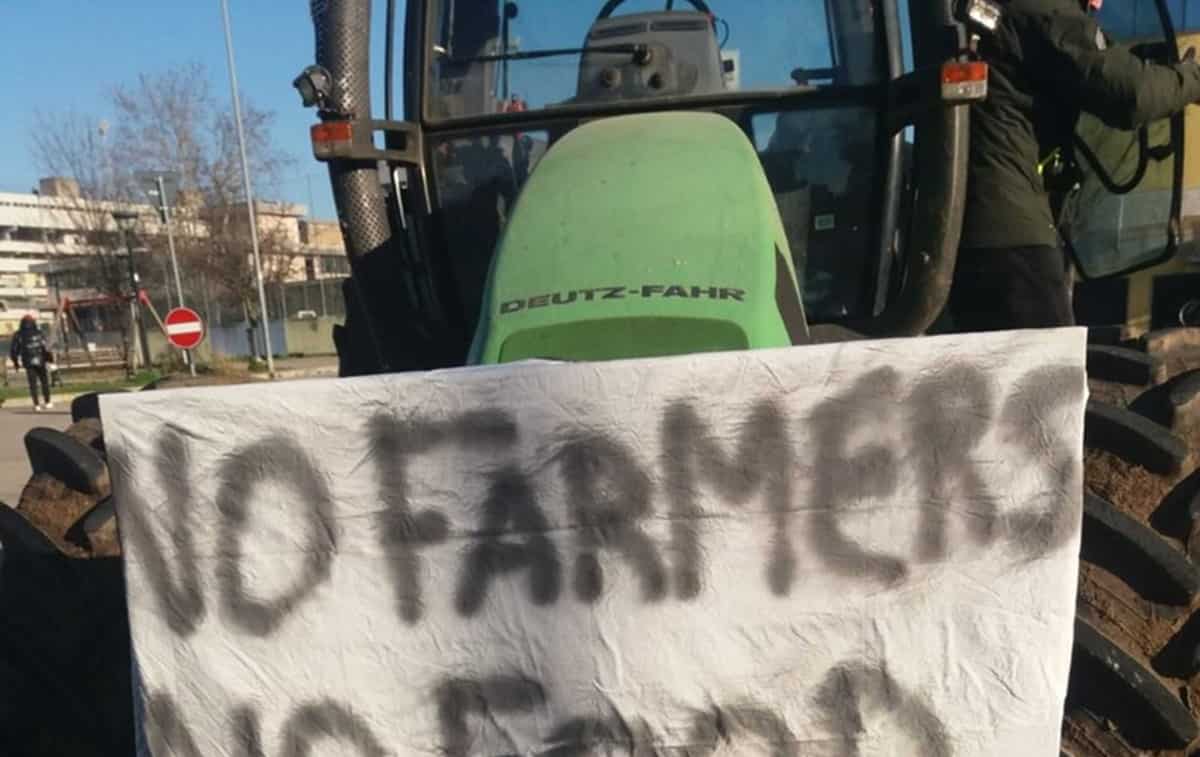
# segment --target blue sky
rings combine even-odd
[[[171,65],[199,62],[206,66],[216,95],[227,99],[229,91],[219,0],[113,0],[20,2],[10,0],[0,3],[5,39],[0,48],[0,82],[8,104],[0,124],[0,191],[28,191],[40,176],[29,150],[29,134],[34,112],[74,110],[113,120],[106,93],[116,84],[135,82],[139,73],[159,71]],[[275,113],[274,142],[294,159],[290,174],[284,177],[281,199],[310,204],[316,217],[333,218],[334,212],[326,170],[312,158],[307,134],[315,113],[302,108],[290,81],[315,58],[308,0],[230,0],[241,97]],[[824,54],[822,0],[771,0],[760,5],[742,0],[720,0],[712,5],[730,20],[732,34],[728,46],[757,49],[755,56],[743,51],[743,83],[785,83],[787,65],[818,64],[803,59],[813,51]],[[552,24],[527,27],[524,49],[564,43],[580,44],[599,0],[527,0],[525,9],[551,9],[562,16]],[[373,71],[381,77],[383,0],[376,0],[376,18],[373,23]],[[630,0],[623,12],[662,7],[662,0]],[[787,8],[788,19],[763,20],[761,7]],[[573,91],[575,59],[562,82]],[[381,89],[376,82],[375,112],[382,117]]]
[[[71,109],[112,120],[105,93],[116,83],[135,82],[138,74],[194,61],[206,65],[216,95],[228,100],[229,88],[219,0],[114,0],[19,2],[8,0],[0,4],[0,23],[6,34],[0,49],[0,84],[6,96],[5,118],[0,119],[0,191],[29,191],[40,176],[29,150],[29,132],[36,109],[51,112]],[[311,158],[307,129],[315,119],[314,111],[303,109],[290,81],[314,56],[313,32],[306,0],[229,0],[241,97],[276,113],[274,135],[277,145],[293,157],[294,163],[282,189],[284,199],[308,204],[310,180],[315,216],[332,219],[334,213],[326,170]]]

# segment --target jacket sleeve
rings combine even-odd
[[[1114,128],[1132,130],[1149,122],[1173,115],[1200,98],[1200,65],[1189,63],[1166,65],[1144,62],[1125,47],[1106,46],[1100,27],[1092,18],[1081,11],[1077,13],[1063,11],[1029,19],[1022,41],[1033,78],[1049,86],[1054,97],[1062,98]]]
[[[10,347],[10,360],[15,366],[19,367],[18,356],[20,352],[20,348],[21,338],[19,334],[14,333],[11,340]]]

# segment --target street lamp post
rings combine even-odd
[[[171,211],[167,196],[163,178],[160,174],[156,179],[156,185],[159,201],[159,206],[167,233],[170,257],[179,308],[185,306],[181,278],[177,261],[171,218]]]
[[[231,27],[227,0],[221,0],[221,7],[236,131],[239,148],[251,243],[260,308],[268,374],[273,380],[275,376],[270,330],[270,323],[262,272],[254,199],[250,175],[241,112]]]
[[[126,249],[131,296],[130,303],[131,325],[135,344],[133,352],[139,351],[143,365],[148,367],[151,362],[145,331],[138,306],[139,294],[138,278],[134,263],[134,253],[130,237],[139,215],[130,211],[116,210],[111,213],[114,220],[120,231],[123,243]],[[131,368],[135,361],[131,360]]]

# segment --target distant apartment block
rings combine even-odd
[[[156,209],[147,204],[99,203],[80,199],[77,183],[67,179],[52,177],[40,180],[38,190],[28,193],[0,193],[0,334],[9,330],[7,321],[18,319],[24,312],[53,310],[62,296],[77,298],[95,290],[84,274],[89,242],[118,233],[109,213],[114,210],[135,211],[143,218],[138,236],[165,237],[165,227],[159,222]],[[297,281],[344,277],[349,273],[338,223],[307,219],[308,210],[304,205],[258,201],[255,206],[260,233],[272,233],[282,240],[292,260],[285,280]],[[175,233],[204,235],[204,221],[193,214],[189,222],[187,208],[180,208]],[[244,208],[238,208],[237,218],[243,230],[247,224]]]

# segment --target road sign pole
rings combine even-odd
[[[181,308],[186,306],[184,298],[174,239],[170,205],[167,200],[164,184],[163,177],[159,175],[155,177],[164,223],[166,229],[171,263],[176,290],[177,304]],[[191,376],[196,376],[195,362],[191,350],[184,350],[185,357]]]

